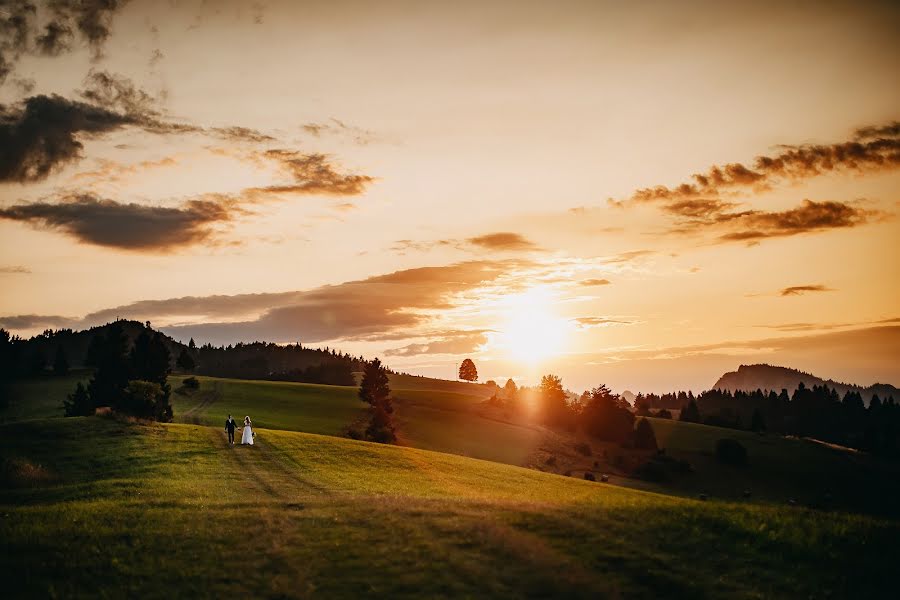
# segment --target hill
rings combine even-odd
[[[733,392],[739,390],[750,392],[758,389],[779,392],[785,388],[790,395],[802,382],[806,388],[824,384],[836,390],[841,397],[848,391],[859,392],[867,405],[875,393],[882,399],[891,396],[900,401],[900,390],[892,385],[878,383],[865,387],[828,380],[794,369],[766,364],[755,364],[753,365],[740,365],[737,371],[729,372],[720,377],[711,389],[719,389]]]
[[[0,535],[7,549],[0,560],[0,576],[12,597],[170,597],[173,590],[190,597],[507,597],[628,598],[887,597],[893,592],[892,569],[900,526],[897,522],[838,513],[825,514],[801,508],[700,501],[658,495],[445,454],[300,433],[259,429],[256,447],[228,447],[220,429],[184,424],[142,426],[93,417],[31,421],[0,426],[2,470]]]

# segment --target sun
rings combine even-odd
[[[562,354],[569,326],[569,322],[555,314],[553,310],[553,295],[547,290],[535,288],[523,293],[506,297],[501,305],[503,319],[498,328],[498,346],[511,358],[520,362],[533,365]]]

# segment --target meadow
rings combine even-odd
[[[295,432],[260,429],[255,447],[228,446],[220,428],[189,424],[141,425],[93,417],[21,421],[0,425],[3,485],[0,489],[0,531],[5,547],[0,576],[14,597],[170,597],[175,589],[180,596],[339,597],[611,597],[656,598],[888,597],[899,527],[893,520],[791,507],[694,500],[632,490],[447,454]]]

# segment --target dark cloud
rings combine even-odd
[[[70,327],[76,324],[77,320],[66,317],[54,315],[20,315],[0,317],[0,327],[12,330],[25,330],[39,328],[61,328]]]
[[[813,292],[823,292],[836,291],[822,284],[816,284],[814,285],[806,285],[794,286],[785,288],[780,291],[780,296],[793,296]]]
[[[798,207],[784,211],[767,212],[754,210],[737,213],[722,213],[705,222],[695,222],[694,225],[723,227],[734,230],[720,236],[721,241],[740,241],[753,242],[764,238],[781,237],[841,228],[850,228],[865,224],[883,214],[843,202],[827,201],[817,202],[806,199]]]
[[[39,202],[14,206],[0,210],[0,218],[27,223],[35,227],[52,229],[68,234],[83,243],[134,251],[168,251],[177,247],[207,241],[214,232],[212,226],[230,220],[234,209],[225,203],[205,200],[190,200],[177,207],[148,206],[134,203],[121,203],[84,194],[60,203]]]
[[[588,279],[578,282],[583,286],[589,287],[610,285],[612,283],[607,279]]]
[[[538,249],[538,246],[520,234],[511,232],[496,232],[466,239],[469,244],[483,248],[493,250],[521,251]]]
[[[100,311],[87,316],[82,322],[86,326],[105,322],[116,317],[159,322],[212,321],[194,325],[176,325],[161,328],[179,339],[193,338],[219,344],[262,339],[281,342],[300,341],[311,343],[337,339],[380,339],[417,337],[410,329],[429,323],[433,312],[455,306],[454,295],[492,283],[508,272],[522,266],[520,261],[470,261],[443,266],[417,268],[309,290],[269,294],[249,294],[233,296],[188,297],[137,302]]]
[[[468,331],[448,331],[436,333],[430,341],[421,343],[413,343],[399,348],[389,349],[384,352],[385,356],[394,356],[405,357],[423,355],[448,354],[468,354],[476,351],[487,342],[487,334],[491,330],[470,330]]]
[[[40,14],[35,3],[27,0],[0,0],[0,85],[14,71],[16,64],[24,54],[39,54],[47,56],[56,56],[73,50],[75,40],[81,40],[89,46],[95,59],[102,55],[103,46],[111,34],[111,26],[114,13],[126,4],[126,0],[48,0],[42,4]]]
[[[4,266],[0,267],[0,274],[30,274],[32,271],[26,267],[22,266],[14,265],[16,266]]]
[[[43,33],[35,38],[35,42],[40,53],[46,56],[57,56],[62,53],[70,51],[74,35],[70,26],[63,22],[56,21],[52,21],[45,25]]]
[[[90,103],[110,110],[121,112],[138,120],[158,117],[159,113],[155,110],[156,100],[146,92],[138,87],[128,78],[104,71],[100,71],[92,69],[84,79],[81,96]]]
[[[133,118],[103,108],[80,102],[68,100],[56,95],[48,96],[40,95],[28,98],[22,105],[12,106],[0,105],[0,181],[32,182],[44,179],[57,168],[80,158],[83,145],[77,138],[78,134],[98,134],[108,132],[135,123]]]
[[[367,187],[377,179],[370,176],[345,173],[340,173],[337,166],[326,155],[317,153],[307,154],[281,149],[273,149],[263,152],[261,158],[274,161],[293,179],[293,183],[248,189],[244,192],[250,194],[259,192],[270,193],[320,194],[338,196],[360,195],[365,192]]]
[[[695,217],[709,217],[728,208],[717,203],[716,199],[730,192],[751,189],[766,189],[782,182],[795,182],[831,172],[871,172],[896,169],[900,164],[900,127],[896,121],[885,125],[860,128],[853,140],[827,145],[780,146],[781,151],[771,156],[765,155],[758,156],[750,167],[737,163],[711,167],[707,172],[691,175],[692,182],[673,187],[659,186],[637,190],[630,199],[634,202],[663,202],[666,210],[682,216]]]

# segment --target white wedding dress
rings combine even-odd
[[[253,434],[252,429],[250,424],[245,424],[243,428],[243,432],[241,442],[242,446],[244,444],[254,445]]]

